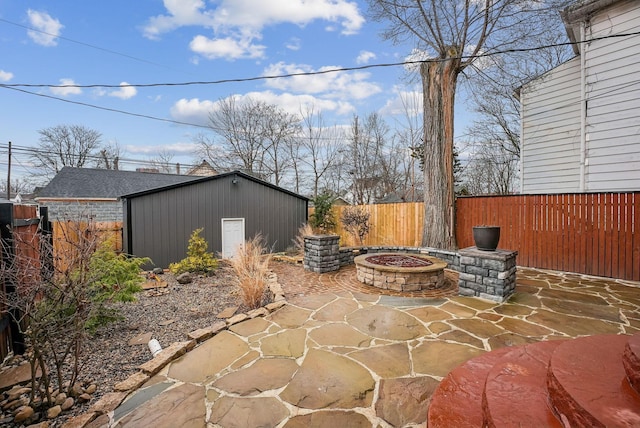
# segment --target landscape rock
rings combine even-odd
[[[48,421],[44,421],[42,422],[30,425],[29,425],[25,428],[49,428],[50,426],[49,422]]]
[[[74,417],[68,420],[62,426],[62,428],[83,428],[90,422],[95,419],[97,415],[93,412],[90,412]]]
[[[75,400],[71,397],[69,397],[62,403],[61,408],[64,411],[69,409],[72,408],[75,403]]]
[[[195,347],[196,342],[193,340],[183,342],[176,342],[164,349],[151,360],[141,365],[140,368],[143,372],[151,376],[155,374],[163,368],[166,364],[184,354]]]
[[[25,362],[15,367],[10,368],[2,372],[2,376],[0,376],[0,391],[13,387],[14,385],[23,384],[31,380],[31,368],[29,363]],[[41,371],[39,367],[36,372],[36,378],[39,378],[41,375]]]
[[[29,393],[31,392],[31,388],[27,387],[14,387],[9,391],[7,392],[8,396],[6,400],[11,401],[18,399],[23,394]]]
[[[112,393],[108,393],[104,395],[95,403],[94,403],[90,409],[90,411],[98,414],[102,414],[107,413],[113,410],[120,405],[127,395],[127,392],[116,392]]]
[[[154,268],[152,271],[153,274],[158,275],[162,275],[164,274],[164,270],[163,269],[158,267],[159,268]]]
[[[78,401],[81,402],[87,402],[91,400],[91,395],[86,393],[84,393],[79,396],[78,397]]]
[[[150,376],[141,371],[139,371],[130,376],[123,381],[116,384],[114,388],[115,391],[126,391],[138,388],[139,387],[148,380]]]
[[[67,398],[67,396],[66,394],[61,392],[56,395],[55,402],[56,405],[62,405],[62,403],[64,403]]]
[[[53,419],[60,415],[62,411],[62,409],[60,405],[56,405],[56,406],[50,408],[47,412],[47,418],[49,419]]]
[[[193,280],[192,275],[188,273],[185,273],[181,274],[176,277],[176,281],[180,284],[188,284],[192,282]]]
[[[89,394],[93,394],[95,393],[97,389],[97,385],[95,384],[90,384],[85,390],[86,393]]]
[[[77,383],[75,383],[71,389],[70,394],[72,397],[76,397],[82,394],[83,393],[83,389],[81,384]]]
[[[29,406],[24,406],[17,412],[14,418],[14,422],[17,423],[21,423],[27,420],[33,416],[35,412],[34,413],[34,409]]]

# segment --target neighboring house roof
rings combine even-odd
[[[39,193],[37,199],[61,198],[76,199],[103,198],[111,198],[116,199],[122,195],[195,180],[199,177],[154,173],[99,169],[64,167]]]
[[[124,198],[132,198],[149,194],[185,186],[192,184],[221,179],[226,177],[233,176],[240,178],[249,180],[288,194],[301,199],[308,201],[308,198],[273,184],[236,170],[229,172],[206,177],[190,177],[191,181],[167,185],[167,186],[121,195]]]
[[[186,175],[193,176],[212,176],[217,174],[218,172],[212,167],[210,163],[205,160],[203,160],[200,164],[195,166],[187,171]]]

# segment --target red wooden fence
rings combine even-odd
[[[41,236],[39,232],[39,225],[41,221],[38,212],[38,207],[33,205],[14,205],[10,203],[0,203],[0,210],[0,255],[2,259],[2,267],[5,271],[12,270],[18,275],[25,274],[39,273],[41,257],[39,243]],[[12,308],[7,307],[4,301],[8,293],[14,293],[23,281],[29,281],[26,277],[13,277],[9,274],[0,283],[0,361],[5,358],[10,351],[22,353],[24,345],[18,326],[13,318],[18,316],[17,312],[12,315],[8,315]],[[11,267],[16,261],[25,265],[18,268]]]
[[[518,250],[518,265],[640,281],[640,192],[624,193],[603,193],[460,197],[456,203],[456,236],[458,247],[463,248],[473,246],[472,229],[474,225],[497,225],[501,227],[500,248]]]

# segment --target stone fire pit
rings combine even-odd
[[[440,288],[444,283],[444,268],[448,265],[444,261],[433,257],[420,254],[390,253],[379,253],[375,254],[366,254],[355,257],[354,262],[356,266],[358,281],[379,288],[400,291],[417,291],[427,289]]]

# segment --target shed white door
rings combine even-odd
[[[222,219],[222,258],[232,258],[235,254],[237,250],[245,241],[245,229],[244,218],[231,218],[227,219]]]

